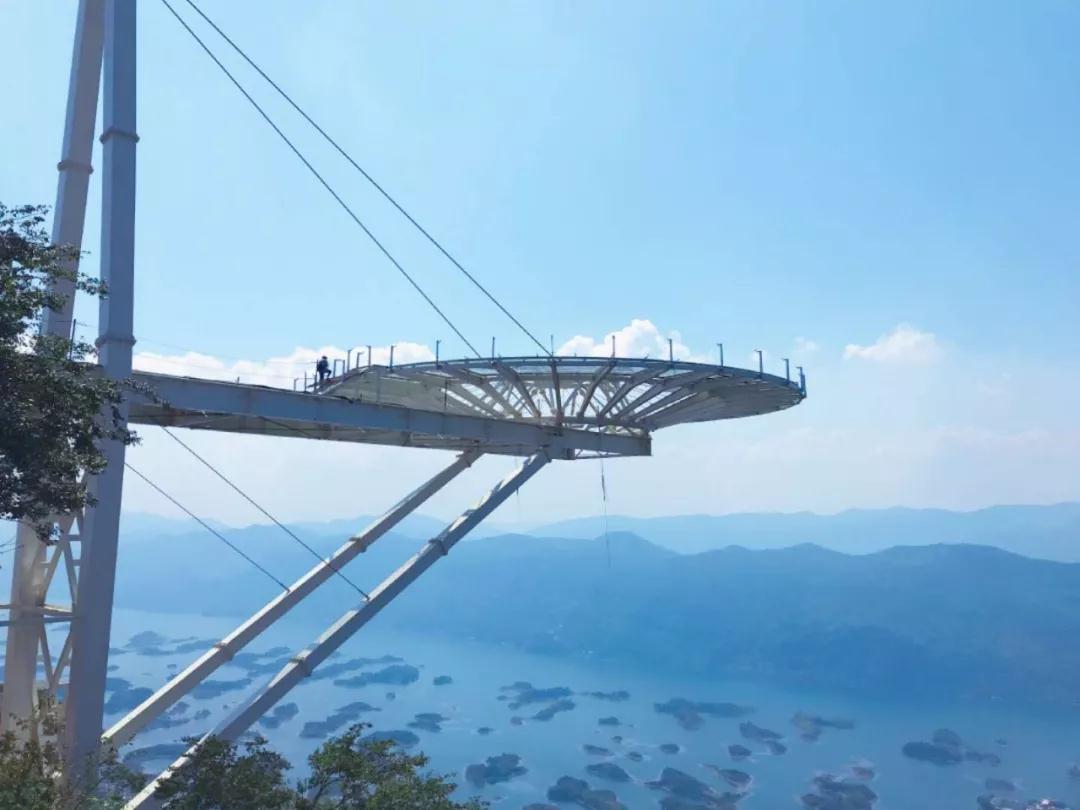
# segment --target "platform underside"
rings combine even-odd
[[[805,396],[801,385],[784,378],[733,367],[632,358],[525,357],[490,360],[460,360],[353,369],[309,391],[297,392],[268,387],[137,372],[135,378],[157,394],[157,400],[142,396],[131,404],[131,422],[240,433],[461,451],[466,450],[521,456],[545,449],[554,459],[593,456],[650,455],[652,431],[676,424],[738,418],[782,410],[798,404]]]
[[[601,357],[517,357],[488,360],[471,359],[358,368],[330,381],[321,390],[326,394],[347,397],[356,401],[388,403],[437,412],[604,431],[608,434],[635,435],[682,423],[712,421],[758,415],[793,407],[805,397],[800,384],[785,378],[734,367],[650,359]]]
[[[514,420],[415,409],[394,404],[352,401],[325,393],[303,393],[261,386],[137,372],[132,376],[156,395],[158,401],[140,395],[131,402],[129,419],[133,424],[178,427],[255,435],[302,438],[459,451],[474,450],[487,454],[522,456],[545,450],[554,459],[571,459],[593,455],[618,456],[642,456],[651,454],[651,437],[643,433],[604,436],[602,431],[556,427]]]

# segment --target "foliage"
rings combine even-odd
[[[99,297],[106,293],[102,285],[73,269],[78,254],[69,247],[52,245],[43,227],[46,209],[38,205],[9,208],[0,203],[0,518],[34,522],[45,539],[51,531],[50,515],[78,510],[93,502],[81,473],[92,475],[103,471],[107,461],[99,448],[102,441],[110,439],[133,443],[137,437],[123,425],[120,408],[124,384],[103,378],[95,372],[93,346],[61,336],[38,334],[36,327],[45,310],[58,311],[64,304],[64,297],[52,291],[52,284],[67,280],[77,289]]]
[[[304,799],[297,803],[297,810],[312,810],[323,807],[365,808],[369,810],[390,810],[394,808],[414,808],[418,810],[450,810],[454,808],[481,808],[483,804],[474,801],[463,804],[452,801],[450,796],[456,786],[445,778],[420,773],[429,763],[423,754],[411,756],[404,753],[390,740],[364,740],[362,736],[365,725],[359,724],[351,727],[344,734],[325,743],[310,756],[311,776],[298,788]]]
[[[118,810],[145,784],[145,778],[131,771],[118,761],[114,753],[107,754],[95,767],[89,768],[78,790],[69,787],[58,778],[62,764],[59,747],[55,741],[60,729],[49,711],[40,727],[45,736],[44,740],[34,738],[28,741],[20,740],[13,730],[0,735],[0,810]],[[25,720],[19,727],[23,731],[35,725]]]
[[[291,766],[285,758],[268,748],[265,740],[256,736],[239,745],[211,737],[201,742],[191,757],[160,785],[155,795],[165,810],[409,810],[482,810],[486,805],[480,801],[456,802],[449,797],[456,786],[446,778],[425,772],[427,757],[403,753],[392,740],[363,740],[365,725],[355,725],[340,736],[327,741],[309,757],[310,776],[290,787],[285,776]],[[145,778],[118,762],[115,753],[109,754],[80,781],[80,791],[67,787],[57,778],[62,766],[59,749],[54,742],[21,741],[10,731],[0,737],[0,810],[119,810],[145,783]],[[45,733],[56,736],[59,729],[44,723]],[[184,741],[194,745],[196,737]]]
[[[289,765],[282,756],[267,749],[265,740],[259,737],[246,741],[241,752],[237,745],[212,737],[201,744],[189,759],[161,784],[156,793],[167,810],[208,810],[212,808],[229,808],[257,810],[275,810],[293,807],[294,792],[287,787],[284,774]],[[188,738],[184,742],[194,745],[198,738]]]
[[[237,745],[213,738],[207,739],[181,767],[159,787],[157,794],[165,810],[315,810],[322,808],[369,810],[477,810],[485,806],[478,802],[458,803],[449,798],[456,785],[442,777],[423,772],[429,760],[423,755],[411,756],[402,752],[392,740],[363,740],[364,724],[359,724],[323,744],[309,758],[311,775],[291,789],[284,778],[290,763],[266,747],[266,741],[258,736],[243,743],[243,754]]]

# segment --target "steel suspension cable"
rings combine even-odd
[[[328,566],[332,571],[366,599],[370,599],[369,595],[337,568],[275,517],[212,464],[166,427],[161,426],[164,432],[258,510],[274,524],[316,558]]]
[[[176,506],[224,543],[235,552],[273,581],[285,591],[289,593],[290,589],[285,584],[220,533],[169,494],[125,460],[125,467],[141,479],[156,491]]]
[[[295,155],[338,204],[430,306],[463,342],[478,358],[483,357],[412,276],[374,234],[292,141],[284,133],[264,109],[250,94],[207,45],[179,14],[167,0],[160,0],[181,25]]]
[[[365,169],[332,137],[230,37],[192,0],[185,0],[190,7],[317,132],[335,150],[358,172],[414,227],[512,322],[548,356],[552,352],[516,317],[424,227]]]

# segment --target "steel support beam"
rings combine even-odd
[[[76,20],[63,140],[53,221],[52,240],[54,244],[71,246],[76,254],[64,264],[71,270],[78,269],[78,253],[82,245],[101,71],[104,30],[104,0],[80,0]],[[3,696],[0,700],[0,731],[11,731],[23,739],[36,733],[36,723],[31,722],[37,703],[36,674],[40,639],[44,634],[45,618],[33,609],[44,604],[49,578],[44,575],[45,548],[32,526],[20,524],[17,530],[17,542],[12,569],[11,604],[9,608],[9,629],[5,647]],[[46,309],[41,326],[42,333],[66,337],[73,331],[74,281],[62,279],[52,285],[52,291],[65,297],[64,305],[56,311]]]
[[[636,417],[646,405],[661,393],[682,387],[699,380],[706,379],[714,374],[714,370],[704,369],[660,378],[641,395],[635,398],[630,402],[617,409],[613,416],[613,420],[623,420],[632,415]]]
[[[152,388],[165,403],[132,402],[131,422],[140,424],[191,425],[187,421],[193,416],[225,415],[247,419],[244,424],[228,424],[229,432],[282,435],[285,423],[285,434],[310,438],[355,440],[349,430],[385,431],[402,435],[402,441],[382,443],[424,445],[421,437],[461,439],[461,446],[471,441],[484,452],[498,452],[501,446],[545,449],[553,457],[570,458],[575,451],[603,451],[619,455],[648,455],[652,444],[647,436],[600,436],[595,432],[500,418],[493,419],[354,401],[339,397],[294,392],[290,390],[140,372],[132,374],[135,380]],[[218,429],[212,421],[198,427]],[[408,436],[416,436],[418,440],[410,442]]]
[[[9,618],[4,665],[4,687],[2,697],[2,730],[15,733],[21,739],[36,738],[36,723],[30,722],[35,716],[37,708],[36,674],[37,670],[39,639],[45,624],[41,609],[45,595],[44,558],[46,545],[41,542],[32,525],[22,522],[17,527],[9,611]]]
[[[481,454],[471,451],[462,454],[450,465],[415,490],[361,532],[352,537],[328,559],[316,566],[290,586],[288,591],[280,594],[140,705],[104,733],[103,742],[117,748],[127,743],[137,733],[242,649],[350,562],[472,464]]]
[[[56,202],[53,213],[52,243],[72,247],[77,253],[65,264],[70,271],[78,268],[78,253],[82,246],[89,181],[92,170],[93,139],[97,113],[104,37],[104,0],[80,0],[73,49],[61,159],[57,167],[59,172]],[[44,331],[49,334],[67,336],[72,331],[75,291],[74,280],[60,279],[52,286],[53,291],[65,297],[64,306],[57,310],[46,310],[43,323]]]
[[[577,415],[579,419],[583,417],[599,383],[615,368],[614,360],[610,364],[600,369],[589,383],[586,389],[581,403],[578,407],[578,413]]]
[[[107,377],[121,381],[131,376],[133,337],[133,300],[136,158],[136,0],[106,0],[103,72],[103,156],[101,276],[110,293],[100,301],[98,346],[99,360]],[[108,467],[91,482],[96,505],[87,512],[78,593],[72,623],[71,679],[65,702],[66,777],[79,780],[97,755],[101,735],[126,445],[114,439],[101,447]],[[126,419],[127,404],[121,405],[121,419]]]
[[[539,420],[541,417],[541,413],[527,387],[518,374],[510,367],[495,360],[493,366],[519,393],[523,401],[529,409],[534,417]]]
[[[203,739],[211,736],[234,741],[344,643],[439,559],[447,555],[452,547],[550,461],[549,455],[542,452],[530,456],[513,472],[501,481],[472,507],[464,512],[446,528],[372,591],[371,598],[360,606],[344,614],[319,637],[314,644],[298,654],[254,696],[245,702]],[[158,784],[193,754],[194,746],[126,805],[125,810],[154,806],[153,793]]]
[[[605,418],[612,408],[634,389],[640,385],[654,378],[658,374],[655,369],[649,368],[635,374],[625,381],[620,387],[607,401],[602,408],[598,411],[597,416],[601,420]]]

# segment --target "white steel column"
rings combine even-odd
[[[98,105],[104,30],[104,0],[80,0],[72,58],[61,161],[58,165],[59,174],[56,202],[53,214],[52,242],[57,245],[67,245],[79,250],[82,244],[89,180],[92,169],[93,137]],[[46,312],[43,326],[46,333],[65,336],[71,333],[75,292],[73,281],[62,280],[53,289],[67,298],[62,310]],[[78,269],[77,257],[67,264],[69,269]]]
[[[99,361],[110,379],[129,378],[132,364],[136,141],[136,0],[106,0],[103,85],[103,170],[101,272],[109,294],[99,305]],[[97,752],[101,733],[125,454],[125,445],[119,441],[109,441],[101,448],[109,464],[91,485],[98,503],[87,514],[78,597],[72,624],[72,650],[71,681],[66,700],[65,725],[68,761],[66,769],[68,777],[78,779]]]
[[[64,132],[52,233],[52,243],[81,249],[91,165],[101,71],[104,23],[104,0],[80,0],[76,21]],[[12,731],[21,736],[33,736],[36,724],[29,723],[37,704],[36,679],[39,645],[45,626],[42,610],[49,580],[45,575],[45,548],[31,525],[19,524],[12,571],[8,631],[5,650],[3,698],[0,702],[0,731]],[[62,310],[45,312],[41,326],[43,333],[62,336],[70,335],[73,321],[74,283],[63,279],[52,288],[67,298]],[[67,263],[68,269],[77,270],[77,257]]]
[[[37,708],[36,678],[40,635],[44,630],[45,624],[41,609],[44,603],[45,546],[30,523],[20,522],[17,529],[5,654],[4,665],[4,687],[0,707],[2,711],[0,730],[14,732],[19,739],[37,738],[36,722],[32,722]]]
[[[372,591],[370,599],[341,617],[309,647],[295,657],[254,696],[242,704],[207,736],[234,741],[336,650],[437,561],[448,554],[451,548],[550,461],[549,455],[541,451],[529,457],[514,471],[501,481],[473,506],[462,514]],[[158,784],[182,764],[194,752],[194,746],[164,772],[151,782],[125,806],[125,810],[154,807],[158,804],[152,796]]]
[[[138,732],[197,685],[285,614],[406,517],[473,463],[481,454],[476,451],[468,451],[460,455],[453,463],[412,492],[363,531],[352,537],[327,560],[316,566],[292,585],[287,592],[280,594],[140,705],[104,733],[103,742],[117,748],[127,743]]]

